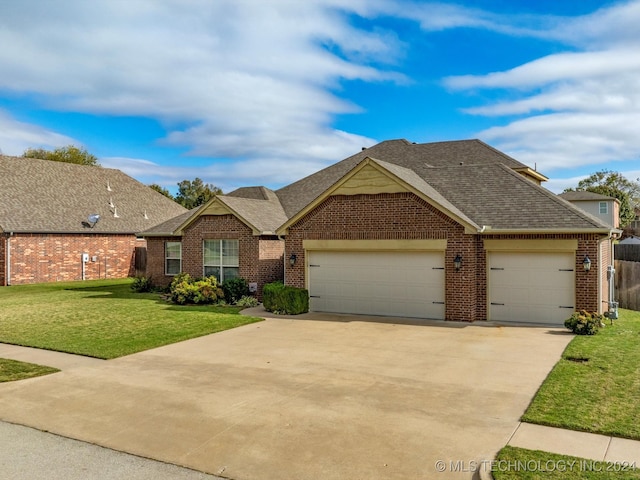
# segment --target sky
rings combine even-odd
[[[279,188],[383,140],[402,138],[419,143],[478,138],[551,178],[544,186],[557,193],[599,170],[615,170],[635,181],[640,175],[640,0],[477,0],[471,1],[335,0],[0,0],[0,151],[6,155],[21,155],[28,148],[52,148],[73,144],[94,153],[104,167],[117,168],[146,184],[157,183],[175,193],[179,181],[198,177],[227,191],[241,186],[260,185]]]

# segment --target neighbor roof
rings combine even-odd
[[[101,233],[132,234],[157,225],[185,212],[184,207],[123,173],[119,170],[20,157],[0,156],[0,230],[7,232],[55,233]],[[92,227],[87,220],[90,214],[100,214],[100,220]]]
[[[568,201],[605,201],[609,200],[620,201],[613,197],[608,196],[588,191],[570,191],[559,194],[559,196]]]

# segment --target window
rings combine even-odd
[[[239,276],[239,244],[238,240],[204,240],[203,251],[203,264],[204,276],[215,276],[219,283]]]
[[[602,214],[608,214],[608,206],[607,202],[599,202],[599,213]]]
[[[178,275],[181,271],[181,242],[165,242],[165,275]]]

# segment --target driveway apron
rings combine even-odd
[[[301,319],[278,318],[89,366],[18,382],[0,384],[0,419],[41,429],[72,438],[238,480],[333,479],[396,479],[471,478],[472,462],[491,458],[509,439],[534,394],[572,337],[556,328],[525,326],[499,326],[443,322],[405,323],[371,318],[309,314]]]

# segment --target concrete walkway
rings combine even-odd
[[[533,450],[539,450],[593,460],[617,463],[634,464],[640,468],[640,441],[590,433],[563,429],[526,423],[520,423],[507,445]]]
[[[84,356],[28,347],[19,346],[2,343],[0,343],[0,358],[4,358],[46,366],[53,367],[62,370],[66,370],[79,367],[87,367],[98,366],[104,363],[104,360]]]

